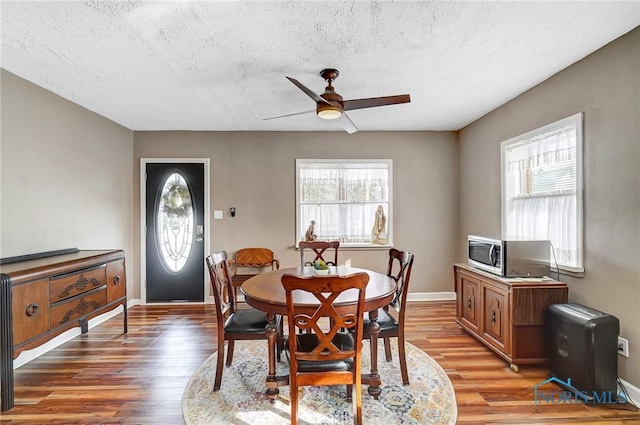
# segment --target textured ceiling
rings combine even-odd
[[[291,76],[319,94],[325,85],[318,72],[330,66],[341,71],[333,86],[346,100],[410,93],[412,103],[348,112],[359,130],[458,130],[640,24],[640,1],[494,2],[425,1],[421,2],[318,2],[282,1],[260,2],[52,1],[1,1],[2,37],[1,67],[132,130],[271,130],[298,131],[341,130],[336,122],[321,120],[313,113],[267,121],[263,118],[314,109],[314,102],[284,77]]]

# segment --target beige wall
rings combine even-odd
[[[500,234],[500,142],[578,112],[584,112],[584,199],[585,278],[562,277],[570,284],[569,301],[583,304],[615,315],[621,321],[621,336],[629,339],[630,359],[619,356],[620,377],[640,387],[640,29],[636,29],[563,71],[470,125],[459,132],[459,151],[460,215],[458,259],[464,259],[464,239],[467,234]]]
[[[265,246],[274,250],[283,267],[299,265],[299,253],[292,248],[295,242],[295,158],[392,158],[394,170],[393,230],[395,247],[413,252],[416,256],[411,282],[411,292],[431,292],[452,291],[452,263],[455,258],[457,226],[457,157],[456,134],[451,132],[359,132],[351,135],[337,132],[135,132],[134,164],[137,168],[142,157],[211,158],[211,208],[225,211],[224,220],[210,220],[211,251],[226,250],[231,253],[242,247]],[[341,250],[340,262],[351,259],[352,265],[385,271],[388,255],[386,250]],[[135,181],[135,217],[139,217],[139,184]],[[227,213],[230,206],[237,208],[236,218],[230,218]],[[135,238],[136,250],[140,245],[139,237]]]
[[[84,249],[124,249],[129,263],[133,244],[132,234],[133,184],[131,159],[133,155],[133,132],[8,72],[4,68],[1,72],[1,136],[0,151],[1,183],[0,256],[5,257],[73,247]],[[133,291],[133,279],[128,279],[128,291]]]

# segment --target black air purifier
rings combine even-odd
[[[619,320],[615,317],[606,313],[578,304],[554,304],[547,307],[545,311],[545,336],[550,375],[555,377],[565,382],[570,378],[571,386],[590,395],[594,393],[601,394],[605,392],[617,393],[617,379],[618,359],[617,344],[619,333]]]

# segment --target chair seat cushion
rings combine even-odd
[[[265,332],[265,328],[267,324],[267,316],[265,312],[252,308],[250,309],[246,309],[238,310],[228,317],[224,326],[225,333],[243,333],[247,334],[256,333],[256,334]],[[280,320],[280,317],[276,315],[276,320]]]
[[[337,371],[348,371],[353,368],[353,359],[344,359],[346,360],[328,361],[308,361],[300,360],[298,363],[298,370],[301,372],[314,372]],[[296,334],[298,347],[298,351],[311,352],[318,344],[318,337],[312,333]],[[341,350],[354,350],[354,340],[351,334],[344,333],[338,333],[332,340],[333,344]],[[287,343],[287,356],[289,356],[288,345]]]
[[[380,332],[384,332],[396,330],[398,329],[398,323],[394,317],[387,311],[381,308],[382,309],[378,309],[378,315],[377,322],[380,327]],[[368,335],[368,328],[370,324],[369,314],[365,312],[363,325],[364,335]]]

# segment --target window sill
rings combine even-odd
[[[392,244],[378,245],[380,244],[344,244],[340,244],[339,249],[342,251],[347,251],[370,250],[387,250],[395,246]],[[301,250],[297,244],[293,246],[297,250]]]
[[[559,269],[559,273],[560,275],[569,276],[577,278],[583,278],[585,273],[583,267],[577,268],[568,269],[561,267]],[[556,275],[556,278],[558,273],[558,268],[554,267],[551,267],[551,275]]]
[[[392,244],[387,244],[383,245],[379,244],[341,244],[340,247],[341,250],[387,250],[395,246]]]

